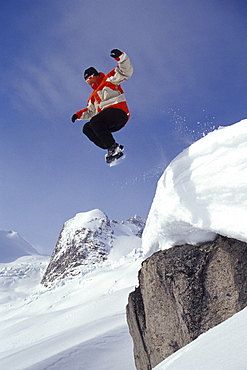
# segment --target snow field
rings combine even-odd
[[[34,257],[23,257],[15,262],[26,266],[26,275],[19,275],[20,284],[13,284],[9,296],[5,295],[5,299],[0,308],[0,369],[8,369],[19,370],[28,368],[36,370],[38,365],[48,369],[54,361],[60,366],[56,369],[71,368],[70,360],[73,352],[73,369],[90,368],[87,362],[91,361],[91,368],[94,369],[94,363],[101,362],[104,357],[105,367],[98,367],[104,369],[117,369],[120,357],[125,353],[122,365],[124,369],[134,369],[132,350],[132,341],[128,331],[125,315],[125,308],[129,293],[137,282],[136,271],[141,260],[136,261],[133,268],[133,259],[115,268],[109,264],[86,275],[68,279],[50,289],[45,289],[39,285],[40,271],[35,264],[40,265],[41,256],[36,263]],[[12,277],[5,274],[1,279],[1,289],[5,290],[5,281]],[[46,257],[43,262],[43,270],[48,261]],[[99,348],[99,353],[95,354],[95,346]],[[14,273],[14,263],[12,263],[12,276]],[[111,359],[115,353],[115,362]],[[15,273],[18,279],[18,268]]]

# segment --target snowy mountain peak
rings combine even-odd
[[[116,263],[116,261],[132,252],[137,246],[140,247],[142,232],[145,224],[144,220],[137,216],[131,218],[124,222],[120,223],[116,221],[110,221],[105,213],[97,209],[87,212],[79,213],[74,217],[65,223],[59,237],[47,269],[42,281],[43,285],[48,285],[52,283],[56,280],[60,280],[68,276],[72,276],[80,274],[84,274],[93,270],[107,260],[111,263]]]
[[[38,252],[27,242],[16,232],[11,230],[9,231],[0,230],[0,262],[2,263],[11,262],[15,260],[20,257],[30,255],[38,255]]]
[[[98,220],[108,220],[108,218],[105,213],[99,210],[99,209],[95,209],[87,212],[82,212],[77,214],[71,219],[66,222],[65,222],[64,226],[68,231],[69,229],[73,230],[78,227],[81,228],[83,224],[86,227],[94,222],[97,224]]]
[[[130,218],[125,221],[122,221],[121,224],[125,226],[129,226],[134,234],[135,235],[139,237],[141,237],[144,229],[146,220],[137,215],[134,215],[136,216]]]

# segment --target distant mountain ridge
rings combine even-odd
[[[16,232],[11,230],[9,231],[0,230],[0,263],[6,263],[11,262],[15,260],[20,257],[30,255],[39,255],[39,254],[35,248],[34,248],[27,242]]]

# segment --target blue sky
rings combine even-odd
[[[1,3],[0,21],[1,27],[1,124],[0,147],[0,229],[16,231],[41,252],[51,253],[64,222],[78,213],[98,208],[105,212],[109,218],[121,221],[136,214],[146,218],[150,208],[158,179],[169,162],[190,144],[215,127],[229,125],[247,117],[247,4],[245,0],[122,0],[89,1],[77,0],[11,0]],[[134,68],[134,75],[123,86],[131,113],[131,119],[124,129],[114,135],[116,140],[125,145],[127,157],[120,166],[109,168],[104,162],[104,151],[95,146],[81,133],[82,121],[72,124],[70,119],[73,113],[85,107],[91,89],[83,80],[83,70],[92,65],[105,74],[115,67],[115,62],[109,55],[112,48],[118,48],[130,55]]]

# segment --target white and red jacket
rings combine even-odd
[[[118,61],[118,66],[106,75],[100,72],[99,79],[96,84],[92,84],[93,91],[90,96],[87,103],[87,108],[81,110],[75,113],[78,115],[78,119],[85,120],[91,119],[94,116],[103,110],[107,108],[112,107],[121,109],[126,112],[129,119],[130,113],[126,101],[125,95],[120,85],[120,83],[131,77],[133,72],[133,68],[129,58],[126,53],[123,52],[120,57],[115,59]]]

